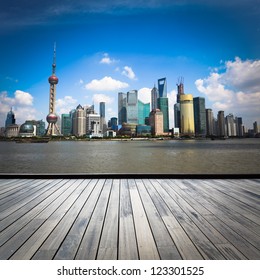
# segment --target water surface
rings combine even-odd
[[[75,141],[59,142],[19,144],[14,142],[0,142],[0,154],[1,160],[0,173],[132,173],[136,174],[140,173],[175,174],[260,174],[260,139],[233,139],[231,140],[202,140],[138,141]]]

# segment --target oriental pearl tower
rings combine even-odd
[[[56,66],[56,44],[54,44],[54,51],[52,69],[52,74],[49,78],[48,80],[50,84],[49,101],[49,113],[46,118],[47,122],[48,122],[48,126],[47,130],[46,135],[59,135],[61,134],[59,129],[57,125],[56,125],[58,118],[58,117],[55,112],[56,91],[56,86],[58,83],[58,79],[55,74]]]

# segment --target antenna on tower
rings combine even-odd
[[[52,74],[55,75],[56,65],[56,42],[54,42],[54,52],[53,59],[52,70]]]

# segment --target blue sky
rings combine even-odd
[[[13,0],[0,4],[0,126],[4,125],[6,114],[12,106],[19,124],[28,119],[45,119],[48,113],[49,91],[48,78],[51,74],[51,69],[54,41],[57,46],[57,66],[56,73],[59,79],[57,87],[57,113],[67,113],[78,105],[90,105],[94,103],[96,111],[100,111],[98,104],[101,100],[106,102],[106,119],[117,115],[117,95],[119,91],[126,92],[133,89],[139,90],[139,100],[149,102],[151,89],[160,77],[167,77],[171,127],[173,124],[173,105],[176,101],[176,82],[180,76],[184,77],[184,85],[185,93],[191,93],[195,96],[206,97],[206,107],[214,109],[215,117],[218,110],[224,110],[226,114],[232,113],[241,117],[248,128],[252,127],[252,123],[257,120],[260,125],[260,9],[259,0],[211,0],[169,0],[137,1],[123,0],[107,1],[103,0],[77,1],[41,1],[36,6],[35,1],[21,0]]]

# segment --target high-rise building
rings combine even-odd
[[[163,129],[165,133],[168,133],[169,131],[169,113],[168,98],[166,97],[160,97],[157,99],[158,109],[162,112],[163,116]]]
[[[180,109],[181,125],[181,129],[180,131],[182,135],[193,136],[194,136],[195,132],[194,121],[194,115],[193,102],[193,98],[192,94],[186,94],[180,96]]]
[[[101,102],[99,103],[100,105],[100,118],[105,118],[105,102]]]
[[[55,112],[56,92],[56,86],[58,83],[58,79],[55,73],[56,69],[56,45],[54,45],[54,51],[52,69],[52,74],[49,78],[48,80],[50,84],[49,101],[49,113],[46,118],[47,122],[48,122],[47,135],[55,135],[60,134],[60,131],[57,125],[56,124],[58,120],[58,117]]]
[[[112,117],[110,121],[110,126],[112,130],[117,131],[118,129],[118,122],[117,124],[118,119],[116,117]]]
[[[94,137],[101,137],[103,136],[100,125],[100,115],[96,114],[87,114],[86,117],[86,132],[89,136]]]
[[[86,112],[83,107],[79,104],[76,109],[75,113],[73,115],[73,135],[80,136],[82,136],[86,134]]]
[[[225,122],[224,111],[219,111],[217,117],[217,135],[220,137],[224,137],[226,135],[225,128]]]
[[[209,136],[213,136],[215,134],[214,129],[214,117],[212,109],[206,109],[206,135]]]
[[[243,122],[241,117],[236,117],[235,121],[236,125],[236,129],[237,133],[236,133],[238,137],[242,137],[244,136],[243,127]]]
[[[11,109],[7,114],[6,120],[5,123],[5,128],[9,126],[10,125],[16,124],[15,123],[15,115],[11,107]]]
[[[118,124],[121,125],[125,122],[127,122],[127,105],[127,94],[122,92],[119,92],[118,95]]]
[[[162,112],[158,109],[155,109],[151,111],[149,117],[149,121],[151,128],[151,132],[153,136],[159,136],[164,134],[164,130],[163,123],[164,125],[163,119],[164,117]]]
[[[177,88],[177,103],[180,103],[180,96],[183,95],[184,95],[184,79],[185,78],[181,77],[178,79]]]
[[[174,127],[176,128],[180,128],[181,126],[180,109],[180,96],[183,95],[184,95],[184,81],[183,77],[182,77],[178,79],[177,88],[177,97],[176,104],[174,106]]]
[[[259,129],[257,121],[256,120],[253,124],[253,129],[254,133],[259,133]]]
[[[167,83],[166,78],[160,78],[162,79],[158,79],[158,88],[159,96],[157,97],[161,98],[159,97],[163,98],[161,97],[166,98],[167,96]]]
[[[132,90],[128,92],[127,93],[127,98],[126,109],[127,123],[134,124],[138,124],[138,94],[137,90]]]
[[[66,136],[71,135],[72,131],[72,119],[70,114],[62,114],[61,117],[61,131],[62,135]]]
[[[100,111],[99,109],[100,117],[100,128],[103,134],[104,134],[107,129],[107,126],[105,116],[105,102],[100,102]]]
[[[153,110],[157,108],[157,100],[159,97],[158,89],[155,87],[155,84],[153,88],[151,91],[151,110]]]
[[[180,128],[180,103],[175,103],[174,106],[174,127],[176,128]]]
[[[225,134],[229,137],[232,137],[237,136],[236,126],[235,119],[233,115],[234,114],[230,114],[228,115],[227,115],[225,119],[226,129],[227,133]]]
[[[194,116],[195,132],[196,136],[201,136],[205,137],[206,135],[206,115],[205,102],[205,98],[201,97],[197,97],[193,98]]]
[[[148,116],[149,118],[150,110],[150,103],[143,103],[142,101],[138,100],[138,124],[145,124],[145,120]]]

